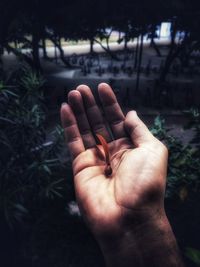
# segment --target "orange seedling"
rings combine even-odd
[[[96,134],[96,136],[98,140],[102,146],[104,153],[106,166],[104,172],[106,176],[110,176],[112,174],[112,170],[110,161],[110,157],[108,144],[102,135],[98,134]]]

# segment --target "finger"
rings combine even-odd
[[[146,143],[151,142],[155,139],[154,137],[148,129],[146,125],[142,122],[135,111],[129,111],[126,116],[124,125],[133,143],[136,147],[140,146]]]
[[[105,83],[101,83],[98,87],[99,95],[105,111],[106,117],[109,123],[113,133],[116,139],[124,137],[128,136],[127,135],[124,128],[124,122],[125,118],[120,106],[119,105],[117,101],[116,97],[113,91],[109,85]]]
[[[81,153],[85,151],[84,145],[79,131],[75,117],[73,113],[73,112],[68,104],[63,104],[61,108],[61,119],[62,125],[64,129],[66,141],[68,145],[69,149],[73,159],[75,158]]]
[[[112,141],[111,140],[111,138],[102,117],[101,112],[97,105],[93,95],[89,87],[85,85],[81,85],[77,87],[77,90],[80,92],[83,99],[84,104],[88,120],[90,125],[92,129],[95,134],[99,134],[103,136],[106,140],[108,142]]]
[[[89,148],[94,147],[96,144],[95,140],[92,133],[87,117],[85,111],[83,103],[82,97],[79,91],[75,90],[72,91],[68,93],[68,100],[71,107],[73,111],[77,121],[80,133],[82,137],[83,142],[86,149]]]

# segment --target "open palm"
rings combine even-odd
[[[156,208],[163,204],[167,161],[167,151],[164,145],[155,138],[152,135],[147,128],[134,111],[129,112],[125,117],[120,107],[112,90],[108,85],[103,83],[99,85],[99,95],[106,117],[106,122],[104,120],[91,91],[87,86],[81,85],[77,89],[70,92],[68,97],[69,103],[62,106],[61,111],[61,119],[65,132],[67,143],[73,158],[73,168],[75,185],[77,200],[81,211],[84,217],[95,234],[116,230],[117,231],[129,216],[137,216],[137,213],[147,209]],[[111,165],[113,171],[111,177],[106,177],[105,172],[105,157],[98,147],[94,136],[98,133],[102,135],[106,140],[108,144],[110,153]]]

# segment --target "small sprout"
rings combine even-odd
[[[96,136],[98,140],[102,146],[104,151],[105,159],[106,166],[104,172],[106,176],[111,176],[112,172],[112,170],[110,160],[109,148],[107,143],[103,136],[99,134],[96,134]]]

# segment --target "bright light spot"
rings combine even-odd
[[[162,22],[164,23],[161,23],[160,33],[160,37],[163,38],[169,38],[171,34],[171,23],[167,22]]]

